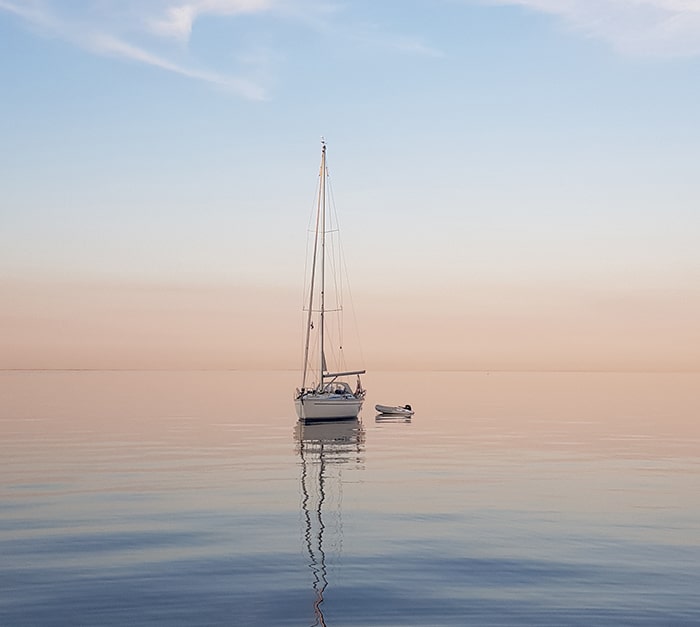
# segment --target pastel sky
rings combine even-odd
[[[300,360],[300,326],[306,230],[314,196],[322,135],[326,140],[366,368],[700,370],[700,0],[354,0],[0,0],[0,368],[296,368]]]

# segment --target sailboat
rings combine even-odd
[[[332,201],[326,158],[326,142],[322,140],[321,162],[316,202],[308,291],[305,301],[305,334],[301,386],[296,389],[294,401],[297,415],[301,421],[345,420],[357,418],[363,404],[366,392],[359,376],[365,373],[365,369],[347,369],[344,365],[342,326],[343,309],[341,276],[342,272],[342,260],[337,259],[332,236],[337,234],[336,225],[332,223],[330,208]],[[354,390],[345,379],[356,376]],[[340,334],[333,339],[331,331],[337,330]],[[331,292],[335,293],[335,301],[330,300]],[[329,363],[338,366],[329,368]]]

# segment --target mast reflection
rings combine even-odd
[[[301,458],[301,493],[305,543],[313,578],[315,626],[326,626],[322,605],[328,584],[327,552],[332,551],[340,555],[342,547],[342,470],[361,468],[364,463],[364,452],[365,432],[360,420],[355,418],[341,421],[306,423],[300,420],[295,429],[296,448]],[[328,511],[328,507],[334,505],[334,510]]]

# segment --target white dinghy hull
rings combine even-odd
[[[377,404],[379,405],[375,405],[375,410],[381,414],[385,415],[398,416],[410,416],[414,414],[414,412],[409,405],[403,406],[386,406]]]

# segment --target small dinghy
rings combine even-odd
[[[374,409],[381,414],[389,416],[412,416],[414,413],[410,405],[407,404],[403,406],[388,406],[376,404]]]

